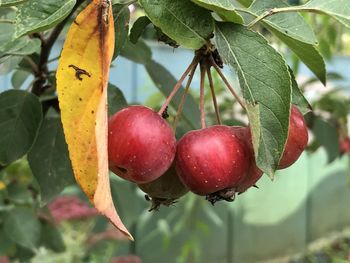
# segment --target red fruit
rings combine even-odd
[[[130,106],[114,114],[109,120],[108,137],[108,152],[110,169],[119,176],[127,180],[137,183],[146,183],[155,180],[165,172],[171,165],[175,156],[176,146],[176,140],[173,131],[166,121],[162,117],[152,110],[143,106]]]
[[[350,153],[350,138],[346,137],[344,137],[340,139],[340,151],[342,154],[349,153]]]
[[[248,127],[246,128],[242,128],[240,132],[241,140],[246,142],[247,146],[249,149],[251,153],[250,164],[248,171],[241,181],[239,183],[236,189],[236,191],[240,194],[244,192],[248,189],[256,184],[258,180],[262,177],[263,173],[257,166],[255,161],[253,148],[250,129]]]
[[[231,202],[235,192],[235,187],[239,181],[243,178],[249,167],[250,156],[251,154],[245,143],[240,140],[237,131],[227,126],[218,125],[203,129],[189,132],[178,142],[177,147],[176,159],[175,163],[178,174],[183,183],[193,192],[199,195],[210,195],[208,199],[212,203],[218,200],[223,199]]]
[[[307,145],[308,141],[308,132],[304,117],[303,116],[296,106],[292,105],[290,117],[290,120],[287,140],[283,154],[278,166],[278,169],[283,169],[288,167],[294,163],[300,156],[305,149]]]
[[[150,211],[153,210],[158,210],[159,206],[163,204],[164,205],[168,206],[176,202],[176,200],[186,194],[188,190],[180,180],[176,172],[174,164],[164,174],[155,180],[151,182],[144,184],[139,184],[138,186],[141,190],[147,194],[147,198],[151,198],[152,204]]]

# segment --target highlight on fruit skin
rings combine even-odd
[[[208,201],[214,203],[220,200],[233,201],[236,186],[239,182],[246,174],[250,165],[251,153],[245,143],[241,140],[237,131],[231,127],[222,125],[216,125],[204,129],[191,131],[186,134],[178,141],[175,162],[176,170],[181,180],[193,193],[207,197]]]
[[[290,166],[297,161],[300,156],[305,149],[307,145],[308,141],[308,131],[306,123],[304,118],[302,114],[296,106],[292,105],[291,109],[289,127],[288,132],[288,136],[284,151],[280,160],[278,167],[278,169],[282,169],[286,168]]]
[[[145,106],[129,106],[119,111],[110,118],[108,124],[108,149],[109,167],[112,172],[125,179],[139,184],[150,182],[156,179],[166,172],[174,160],[176,148],[176,139],[173,131],[169,124],[157,113]]]
[[[151,207],[148,211],[158,210],[161,205],[169,206],[177,202],[178,199],[183,196],[189,191],[180,180],[177,174],[175,168],[174,163],[164,174],[155,180],[151,182],[143,184],[138,184],[138,186],[142,191],[146,193],[146,198],[152,203]]]

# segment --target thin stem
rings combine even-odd
[[[248,28],[250,28],[260,21],[270,16],[274,15],[278,13],[295,12],[306,12],[323,13],[318,10],[314,8],[310,8],[301,6],[292,6],[288,7],[278,8],[273,8],[263,13],[247,25]],[[239,10],[242,11],[244,10]]]
[[[182,75],[178,81],[175,85],[173,89],[169,95],[161,108],[158,113],[160,116],[165,111],[166,107],[167,107],[174,96],[181,87],[182,84],[187,75],[189,74],[192,69],[198,62],[198,57],[197,59],[196,55],[188,67]]]
[[[245,109],[245,105],[244,104],[240,98],[229,83],[225,76],[224,75],[221,70],[216,64],[213,58],[211,56],[210,59],[211,64],[215,69],[217,71],[221,78],[224,82],[226,86],[235,98],[239,104],[240,104],[243,109]]]
[[[23,59],[26,60],[31,67],[34,73],[34,74],[38,74],[39,73],[39,69],[37,65],[33,60],[32,58],[28,56],[24,56]]]
[[[197,68],[198,63],[193,66],[186,84],[186,86],[181,98],[176,115],[174,121],[173,128],[175,132],[176,130],[181,113],[182,113],[185,101],[185,99],[189,91],[195,72]]]
[[[217,121],[219,125],[223,124],[221,122],[220,114],[219,110],[215,93],[213,81],[210,68],[210,65],[207,65],[206,71],[207,69],[207,74],[209,82],[209,84],[212,96],[213,103],[217,120]]]
[[[205,108],[204,110],[205,103],[204,96],[205,96],[204,92],[205,78],[205,67],[203,63],[201,63],[200,66],[200,74],[201,72],[200,81],[200,102],[201,126],[202,129],[206,128],[205,119]]]
[[[53,58],[48,60],[47,63],[48,64],[53,62],[59,59],[60,58],[60,54],[59,56],[57,56]]]
[[[15,20],[5,19],[0,19],[0,23],[6,23],[11,24],[15,24]]]

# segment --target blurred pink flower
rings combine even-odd
[[[8,258],[9,257],[3,256],[5,257],[0,257],[0,263],[10,263],[10,262]]]
[[[110,263],[142,263],[141,259],[137,256],[133,255],[129,255],[125,256],[119,256],[112,259]]]
[[[96,209],[89,206],[84,202],[75,196],[59,196],[51,202],[48,206],[52,216],[57,224],[58,223],[64,220],[74,220],[88,218],[93,217],[99,214]]]

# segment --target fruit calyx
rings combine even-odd
[[[220,201],[223,201],[232,202],[235,200],[235,196],[236,192],[235,188],[228,188],[221,190],[211,194],[206,195],[206,197],[205,199],[211,203],[213,206],[216,202]]]
[[[146,193],[145,198],[147,201],[151,202],[151,206],[149,210],[148,210],[149,212],[154,211],[159,211],[159,207],[160,208],[162,204],[163,205],[168,207],[173,205],[178,202],[176,198],[165,198],[151,197],[147,194]]]

